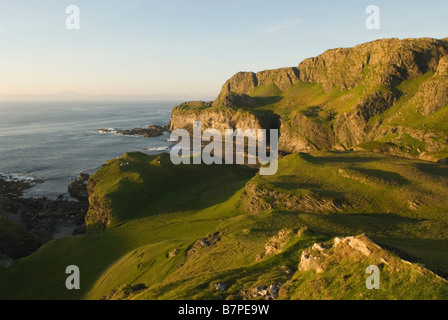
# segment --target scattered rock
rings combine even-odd
[[[243,300],[274,300],[278,298],[278,296],[280,289],[281,285],[279,284],[272,284],[268,286],[259,286],[246,290],[242,290],[241,293]]]
[[[69,201],[65,196],[61,195],[55,199],[50,199],[46,197],[36,198],[23,198],[23,191],[42,181],[40,180],[18,180],[0,177],[0,211],[2,215],[1,219],[7,219],[11,225],[10,227],[18,231],[11,234],[0,232],[0,252],[13,259],[18,259],[29,255],[54,237],[71,236],[74,231],[78,234],[82,233],[84,224],[84,220],[88,207],[88,202]],[[86,179],[86,175],[79,175],[78,178],[81,181]]]
[[[72,180],[72,181],[68,187],[68,191],[71,197],[76,199],[82,202],[88,201],[89,194],[87,188],[87,184],[88,180],[90,177],[90,175],[86,173],[80,173],[77,177],[76,179]]]
[[[146,285],[144,284],[137,284],[135,285],[124,285],[115,290],[114,290],[109,294],[105,296],[104,296],[99,300],[125,300],[129,299],[147,289]]]
[[[215,283],[214,286],[216,291],[221,292],[227,291],[226,290],[226,285],[223,283]]]
[[[409,209],[414,211],[418,209],[420,207],[421,203],[419,200],[412,200],[414,201],[409,201],[408,204]]]
[[[287,266],[282,266],[281,268],[282,272],[286,275],[291,275],[293,274],[293,270]]]
[[[282,251],[288,240],[292,238],[294,235],[293,230],[289,229],[283,229],[278,232],[278,234],[269,239],[269,240],[265,245],[265,253],[256,257],[256,261],[260,261],[265,258],[279,253]]]
[[[144,128],[136,128],[123,130],[107,129],[97,129],[96,131],[100,133],[112,133],[120,135],[133,136],[137,136],[146,138],[160,136],[166,131],[168,131],[168,128],[157,125],[150,125]]]
[[[222,236],[222,232],[215,232],[217,233],[207,235],[206,237],[198,240],[188,251],[188,255],[192,255],[202,248],[208,247],[216,244],[220,241]]]
[[[180,250],[179,249],[175,249],[171,251],[168,253],[168,258],[173,258],[177,256]]]

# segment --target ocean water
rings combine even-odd
[[[169,122],[171,110],[179,101],[147,102],[110,102],[106,101],[84,102],[53,102],[0,102],[0,174],[26,179],[41,179],[45,182],[37,184],[26,192],[25,196],[30,197],[46,196],[54,198],[61,194],[67,195],[67,186],[80,172],[95,173],[108,159],[117,158],[130,151],[139,151],[149,154],[164,152],[173,145],[169,141],[169,132],[160,137],[146,138],[118,135],[110,133],[98,133],[95,129],[128,129],[155,124],[164,126]]]

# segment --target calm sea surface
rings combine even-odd
[[[178,104],[178,101],[162,102],[81,102],[0,102],[0,174],[6,174],[12,177],[28,179],[43,179],[45,183],[39,183],[24,195],[34,197],[45,196],[53,198],[60,194],[67,194],[67,187],[71,180],[81,172],[93,173],[101,167],[107,160],[118,157],[129,151],[139,151],[151,154],[163,152],[162,150],[171,146],[168,132],[162,136],[153,138],[145,138],[97,133],[95,129],[129,129],[137,127],[144,127],[151,124],[166,125],[169,121],[172,107]]]

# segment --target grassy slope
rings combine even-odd
[[[253,176],[254,172],[248,168],[232,166],[172,166],[167,155],[157,157],[133,153],[109,162],[94,177],[100,181],[97,191],[110,198],[114,212],[114,224],[102,234],[54,240],[29,257],[22,259],[10,270],[0,269],[0,298],[82,298],[97,299],[125,284],[143,283],[150,288],[134,298],[169,299],[188,298],[201,299],[237,297],[240,290],[259,285],[268,285],[276,282],[283,283],[290,278],[280,270],[283,265],[295,271],[300,260],[301,251],[318,241],[325,241],[335,236],[344,236],[364,233],[383,246],[390,248],[406,258],[420,263],[446,277],[448,273],[448,217],[444,208],[448,207],[446,179],[448,175],[448,169],[434,164],[364,153],[341,153],[325,152],[309,156],[300,154],[287,156],[281,160],[278,175],[266,177]],[[297,212],[268,211],[257,214],[246,214],[238,204],[244,186],[251,178],[253,183],[273,186],[278,190],[305,190],[343,197],[356,206],[337,214],[308,214]],[[408,281],[409,273],[397,274],[384,280],[393,279],[394,283],[379,292],[360,296],[364,290],[365,274],[357,274],[349,279],[343,295],[338,293],[337,284],[342,274],[348,272],[347,268],[329,272],[324,281],[336,281],[326,289],[326,298],[403,298],[407,292],[395,287]],[[297,230],[309,226],[315,233],[307,233],[290,241],[282,253],[255,263],[255,257],[264,252],[264,244],[283,227]],[[414,290],[410,298],[448,298],[446,286],[433,285],[430,279],[418,278],[417,282],[424,290]],[[65,289],[65,266],[77,264],[81,268],[82,291],[71,292]],[[218,244],[200,249],[193,255],[186,253],[197,240],[216,231],[223,231],[222,239]],[[317,279],[311,272],[295,274],[295,278],[303,277],[304,284]],[[146,200],[136,206],[140,210],[131,210],[136,200],[129,196],[136,192]],[[227,292],[219,293],[214,290],[213,282],[226,282]],[[303,288],[299,286],[286,297],[299,298],[305,297],[298,294]],[[420,200],[418,210],[409,210],[409,201]],[[178,248],[177,257],[169,258],[168,253]],[[323,298],[314,291],[309,291],[310,298]],[[363,264],[359,262],[354,270],[362,270]],[[130,162],[125,167],[118,164]]]

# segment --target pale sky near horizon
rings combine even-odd
[[[397,0],[308,1],[292,0],[163,0],[0,0],[0,95],[31,94],[51,94],[62,91],[72,91],[92,95],[115,94],[137,95],[142,94],[184,94],[196,99],[212,98],[217,95],[225,81],[238,71],[256,71],[297,65],[303,59],[317,55],[330,48],[351,46],[380,38],[448,37],[448,0],[413,1]],[[367,5],[377,5],[381,11],[381,30],[368,30],[365,26]],[[80,30],[66,30],[65,23],[68,16],[65,12],[68,5],[77,5],[80,10]]]

